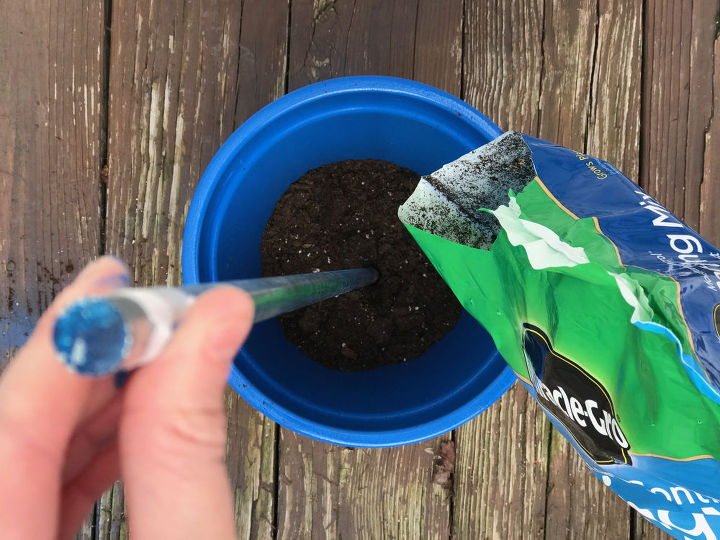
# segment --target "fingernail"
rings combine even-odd
[[[91,272],[91,269],[98,263],[99,259],[94,259],[89,262],[78,274],[75,279],[77,280],[86,277],[89,272]]]
[[[114,260],[124,265],[126,264],[123,259],[116,255],[112,254],[105,254],[100,258],[104,258]]]
[[[120,273],[101,277],[101,278],[95,281],[95,286],[106,287],[111,287],[115,288],[122,287],[126,287],[130,284],[129,276],[125,273]]]
[[[88,277],[86,276],[91,273],[96,266],[102,264],[103,261],[110,260],[114,261],[120,265],[124,269],[123,274],[127,274],[127,266],[124,261],[117,257],[113,255],[104,255],[88,263],[78,275],[76,279]]]

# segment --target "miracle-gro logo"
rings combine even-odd
[[[540,404],[567,429],[576,441],[597,463],[606,464],[622,463],[631,464],[631,459],[628,453],[630,446],[618,422],[610,396],[601,383],[577,364],[554,350],[547,335],[541,329],[529,324],[524,324],[524,347],[529,370]]]
[[[597,433],[611,438],[621,447],[627,449],[629,446],[622,431],[619,427],[615,418],[606,410],[598,411],[598,402],[587,398],[583,403],[574,397],[569,398],[564,388],[560,386],[552,390],[541,382],[538,389],[538,394],[548,402],[554,403],[556,407],[560,408],[565,415],[582,427],[586,427],[590,423]]]

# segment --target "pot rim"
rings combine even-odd
[[[352,76],[326,80],[302,87],[285,95],[262,108],[241,125],[223,144],[207,167],[193,195],[183,232],[181,262],[183,281],[187,284],[199,283],[199,267],[200,241],[208,207],[218,184],[239,150],[269,124],[291,111],[317,101],[341,94],[358,93],[387,93],[406,96],[415,101],[422,101],[457,115],[491,140],[503,132],[484,115],[460,99],[434,87],[410,80],[385,76]],[[366,430],[339,428],[319,422],[298,414],[277,403],[254,386],[233,362],[228,381],[237,393],[256,409],[278,423],[296,432],[324,442],[353,447],[386,447],[410,444],[442,435],[467,422],[500,398],[515,383],[516,377],[507,364],[477,397],[439,417],[408,427],[383,430],[371,429]],[[496,350],[488,360],[504,362]],[[249,355],[243,347],[238,355]]]

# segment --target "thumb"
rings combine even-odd
[[[217,407],[221,402],[226,379],[233,359],[250,330],[254,312],[253,302],[247,293],[234,287],[223,286],[202,294],[188,310],[171,340],[157,359],[137,373],[137,377],[152,388],[151,394],[163,402],[154,404],[164,408],[181,406],[185,410],[207,410]]]
[[[249,295],[235,288],[221,287],[200,296],[189,310],[169,344],[156,360],[133,374],[127,383],[124,412],[120,428],[120,446],[123,475],[126,485],[126,501],[134,532],[138,537],[221,538],[234,536],[232,503],[224,460],[226,445],[226,424],[223,402],[223,391],[232,360],[251,327],[254,307]],[[157,515],[176,515],[171,532],[165,522],[159,530]]]

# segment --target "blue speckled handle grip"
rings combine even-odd
[[[54,328],[54,343],[60,359],[73,371],[87,376],[101,376],[124,370],[133,369],[152,360],[169,340],[177,320],[199,294],[219,285],[232,285],[244,290],[252,297],[255,304],[255,323],[353,290],[374,283],[378,277],[377,270],[370,268],[355,269],[203,284],[177,288],[162,287],[119,290],[104,296],[85,298],[72,303],[59,317]]]

